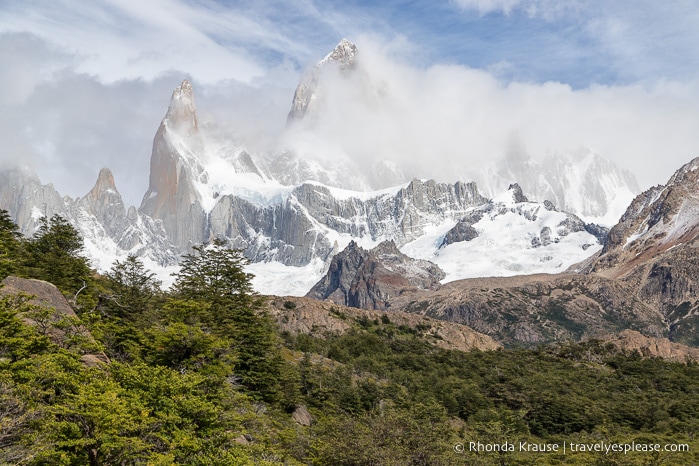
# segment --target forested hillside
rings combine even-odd
[[[378,320],[348,318],[353,328],[341,334],[304,335],[282,332],[264,309],[265,297],[253,293],[242,255],[217,243],[197,246],[184,258],[173,287],[167,292],[135,256],[115,263],[107,275],[96,274],[81,253],[82,241],[76,231],[60,216],[45,221],[33,238],[22,237],[6,212],[0,210],[0,279],[12,276],[45,280],[57,286],[75,309],[78,318],[63,316],[24,295],[2,293],[0,300],[0,464],[45,465],[240,465],[251,464],[376,465],[527,464],[684,465],[699,462],[699,364],[695,362],[673,363],[626,353],[597,341],[558,344],[529,349],[462,352],[435,347],[419,328],[394,324],[388,311]],[[660,445],[659,451],[598,451],[582,447],[570,452],[570,445]],[[105,353],[110,362],[85,363],[83,354]],[[514,451],[493,451],[495,445],[513,445]],[[545,446],[568,444],[566,453]],[[481,443],[481,451],[472,451],[471,442]],[[688,451],[665,451],[667,445]]]

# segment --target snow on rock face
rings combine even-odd
[[[675,172],[666,185],[653,187],[637,196],[630,205],[616,226],[611,229],[600,258],[595,267],[599,270],[607,268],[618,268],[624,264],[640,263],[649,257],[679,245],[688,243],[699,237],[699,162],[699,158],[696,158]]]
[[[414,257],[429,260],[440,266],[447,273],[443,283],[465,278],[541,273],[556,273],[565,271],[568,267],[583,260],[601,249],[601,244],[597,237],[588,231],[594,229],[575,215],[550,209],[542,203],[516,201],[525,198],[518,187],[513,187],[484,205],[472,208],[458,223],[450,222],[432,226],[423,236],[401,248],[402,252]]]
[[[562,210],[576,214],[589,222],[599,223],[608,227],[614,225],[639,190],[637,182],[631,173],[620,169],[600,154],[587,147],[583,147],[565,156],[550,156],[539,162],[524,154],[515,152],[510,154],[480,176],[478,184],[487,188],[487,194],[492,195],[502,191],[510,183],[517,181],[533,200],[541,201],[548,200]]]
[[[219,238],[240,249],[254,262],[249,269],[260,275],[254,282],[260,292],[302,295],[323,275],[333,256],[352,242],[368,250],[385,241],[393,241],[403,254],[436,262],[447,272],[446,280],[474,276],[559,271],[595,252],[600,247],[587,230],[594,231],[576,217],[557,211],[550,202],[530,203],[517,183],[490,201],[480,194],[475,183],[444,183],[414,179],[386,189],[358,191],[333,187],[317,179],[326,176],[336,186],[353,172],[351,165],[327,169],[293,156],[278,165],[247,151],[198,123],[192,86],[186,80],[174,90],[168,109],[154,138],[149,188],[139,209],[125,208],[110,172],[102,169],[92,191],[76,201],[62,197],[49,185],[44,187],[34,175],[0,172],[0,198],[26,233],[32,234],[41,216],[57,213],[71,221],[85,238],[86,252],[99,270],[107,270],[113,261],[134,253],[163,270],[174,265],[191,246]],[[347,60],[348,67],[357,51],[347,42],[325,63]],[[277,172],[290,176],[280,181]],[[604,230],[593,230],[602,238]]]

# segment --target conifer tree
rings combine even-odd
[[[8,212],[4,209],[0,209],[0,280],[11,274],[17,273],[23,250],[22,246],[21,237],[18,226],[13,222]]]
[[[245,272],[243,268],[248,262],[240,251],[226,248],[222,241],[216,240],[212,244],[195,246],[194,253],[185,256],[173,287],[173,293],[176,298],[193,301],[199,301],[209,304],[208,315],[203,316],[203,321],[210,326],[211,332],[231,340],[237,357],[235,372],[240,378],[243,385],[269,399],[276,399],[278,395],[283,363],[280,352],[280,347],[272,321],[268,314],[261,311],[263,301],[253,290],[251,282],[252,274]]]
[[[149,310],[160,293],[161,282],[155,278],[155,274],[145,269],[143,262],[135,256],[130,255],[122,262],[116,261],[106,276],[111,293],[106,300],[107,305],[110,315],[133,320],[144,312]]]
[[[55,215],[49,220],[42,218],[40,227],[28,244],[29,260],[26,269],[26,274],[31,277],[51,282],[70,298],[77,299],[76,305],[91,306],[96,302],[92,273],[86,258],[81,255],[83,244],[82,238],[76,229],[64,218],[59,215]]]

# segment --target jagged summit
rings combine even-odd
[[[694,241],[699,235],[699,158],[695,158],[676,171],[664,186],[655,186],[642,193],[635,198],[622,217],[619,223],[612,228],[601,255],[595,266],[597,271],[609,268],[616,269],[616,274],[624,274],[634,267],[663,252]]]
[[[341,75],[347,76],[356,68],[356,57],[358,53],[358,49],[356,45],[346,39],[342,39],[334,49],[314,66],[310,71],[308,71],[300,81],[294,94],[290,111],[287,118],[287,123],[303,119],[314,105],[314,102],[319,98],[320,77],[322,71],[329,65],[336,65]]]
[[[183,247],[191,242],[200,240],[202,235],[200,221],[204,216],[200,195],[197,188],[198,184],[207,182],[208,176],[200,160],[204,152],[204,146],[197,119],[192,86],[186,78],[173,92],[169,108],[154,138],[150,164],[149,188],[144,197],[139,211],[154,219],[161,220],[176,245]],[[182,223],[183,217],[189,220]]]
[[[508,186],[508,192],[512,195],[514,202],[518,203],[525,202],[529,202],[529,200],[524,194],[521,188],[518,183],[513,183]]]
[[[88,196],[98,197],[101,194],[111,190],[115,191],[116,187],[113,175],[109,168],[103,167],[99,172],[97,180],[95,184],[88,194]]]
[[[174,89],[168,109],[164,120],[171,129],[175,130],[183,135],[190,135],[198,131],[199,126],[195,108],[193,88],[190,82],[185,78],[180,85]]]
[[[333,62],[337,63],[341,71],[354,68],[356,55],[357,57],[358,50],[357,46],[353,43],[344,38],[338,43],[335,49],[318,62],[316,66],[320,67],[329,62]]]

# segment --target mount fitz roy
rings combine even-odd
[[[598,218],[609,214],[614,200],[636,189],[634,179],[588,149],[574,160],[550,164],[540,171],[521,157],[487,175],[485,196],[474,182],[441,183],[430,180],[406,179],[403,170],[378,162],[363,171],[341,161],[335,166],[322,166],[291,151],[268,154],[249,154],[244,148],[223,143],[199,124],[192,86],[186,79],[174,90],[169,107],[155,135],[152,148],[149,185],[139,208],[126,208],[109,169],[102,169],[91,192],[78,199],[62,196],[50,185],[43,185],[35,174],[19,168],[0,171],[0,208],[7,209],[25,234],[33,234],[41,218],[59,214],[73,223],[85,239],[85,252],[98,270],[108,270],[115,259],[122,259],[129,253],[143,258],[149,268],[167,273],[192,246],[218,238],[239,249],[253,262],[251,270],[262,278],[255,283],[260,292],[283,294],[305,294],[331,266],[332,258],[348,245],[371,249],[388,240],[400,253],[420,261],[432,261],[443,270],[442,282],[468,277],[561,271],[601,250],[606,230],[558,208],[562,206],[576,206],[581,214]],[[358,74],[370,84],[356,47],[345,40],[302,79],[292,101],[288,125],[313,121],[314,103],[321,98],[324,73],[338,73],[342,80]],[[367,93],[380,99],[380,93]],[[529,201],[528,196],[543,202]]]

